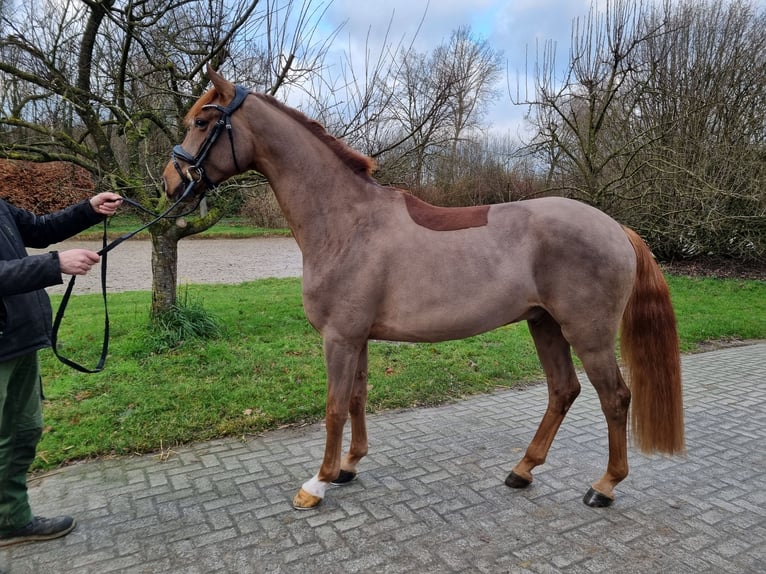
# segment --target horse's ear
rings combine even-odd
[[[234,84],[228,81],[208,64],[207,65],[207,74],[216,90],[224,99],[227,102],[231,101],[234,97],[235,92],[235,88]]]

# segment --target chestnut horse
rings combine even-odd
[[[544,462],[556,433],[580,389],[570,352],[574,350],[596,391],[607,423],[609,456],[606,471],[583,497],[589,506],[608,506],[614,499],[614,487],[628,475],[627,418],[632,395],[631,424],[637,447],[646,452],[681,453],[684,448],[680,361],[675,319],[666,281],[643,240],[597,209],[569,199],[549,197],[481,207],[447,208],[433,207],[400,190],[379,185],[370,175],[375,164],[326,132],[322,126],[265,94],[251,93],[208,68],[213,87],[197,101],[187,116],[188,133],[162,174],[167,195],[174,198],[184,191],[198,194],[236,174],[253,168],[267,177],[303,255],[302,294],[306,317],[322,336],[327,375],[326,446],[319,472],[302,485],[292,504],[300,510],[319,505],[329,485],[347,483],[356,477],[358,464],[368,451],[365,411],[367,384],[368,340],[435,342],[468,337],[514,322],[526,320],[547,380],[549,405],[526,452],[504,482],[514,489],[530,485],[534,468]],[[625,383],[615,355],[617,331],[621,330],[621,355],[629,370],[630,391]],[[348,454],[341,458],[343,428],[350,416],[351,438]]]

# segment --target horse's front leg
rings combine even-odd
[[[344,485],[349,483],[357,477],[357,466],[359,462],[367,453],[368,445],[365,415],[368,384],[368,346],[366,341],[360,352],[355,373],[349,411],[351,423],[351,443],[349,451],[342,460],[339,474],[331,481],[335,485]]]
[[[362,348],[366,349],[366,341],[358,343],[340,338],[324,336],[324,348],[327,376],[326,429],[326,442],[323,460],[318,473],[304,484],[293,500],[293,506],[297,509],[307,509],[315,507],[320,504],[330,483],[339,478],[343,432],[350,408],[351,398]],[[366,437],[364,449],[366,452]]]

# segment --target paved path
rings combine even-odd
[[[324,447],[321,425],[273,432],[246,440],[222,440],[175,449],[163,455],[91,462],[70,467],[35,481],[30,493],[39,514],[72,513],[80,520],[78,529],[61,540],[12,547],[0,555],[0,565],[15,574],[102,573],[492,573],[766,573],[766,342],[684,357],[688,457],[675,459],[631,454],[631,475],[618,487],[618,500],[610,509],[590,509],[580,501],[590,482],[602,474],[606,452],[606,429],[590,384],[574,405],[533,485],[525,491],[512,491],[502,481],[531,438],[546,403],[543,384],[471,398],[449,406],[378,414],[369,418],[371,452],[356,483],[330,491],[320,510],[295,512],[289,504],[298,486],[316,471]]]

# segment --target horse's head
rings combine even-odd
[[[249,91],[226,80],[208,65],[207,73],[213,85],[191,108],[185,120],[188,130],[183,142],[173,148],[170,160],[163,172],[163,183],[167,195],[172,198],[180,194],[203,193],[219,184],[226,179],[245,170],[249,164],[249,159],[244,165],[239,162],[242,158],[243,152],[236,142],[237,138],[231,121],[233,113],[244,103]]]

